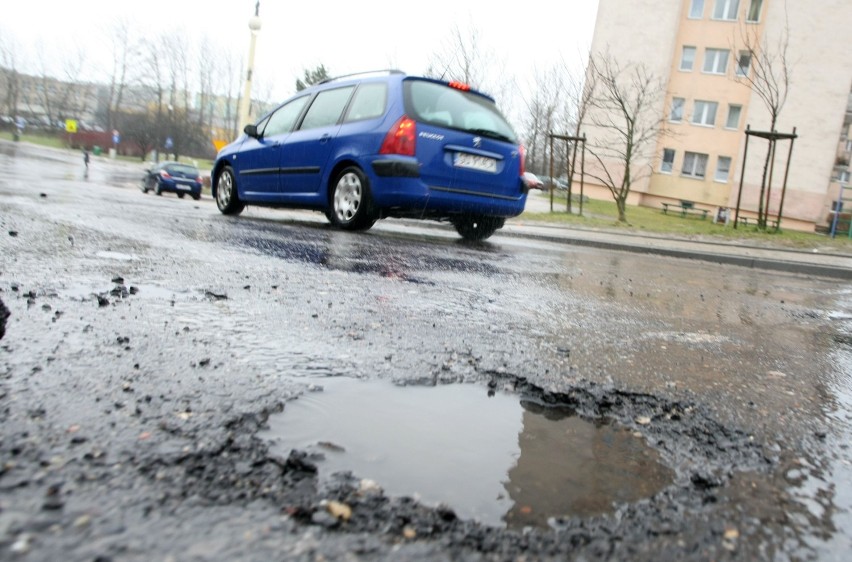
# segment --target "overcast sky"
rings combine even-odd
[[[296,2],[289,0],[261,0],[259,9],[263,27],[258,37],[255,70],[256,82],[278,100],[292,94],[294,81],[307,69],[323,63],[333,75],[392,67],[414,74],[424,73],[433,54],[444,51],[454,26],[464,31],[475,28],[482,50],[499,66],[505,64],[505,70],[494,74],[516,78],[521,84],[529,84],[535,69],[548,69],[561,60],[577,65],[591,42],[598,0],[530,0],[508,3],[489,0],[359,1],[319,0]],[[192,35],[194,40],[206,37],[208,42],[246,59],[249,45],[248,19],[254,14],[255,0],[80,0],[76,1],[14,0],[5,3],[0,21],[0,42],[18,46],[18,70],[36,72],[40,69],[26,67],[35,63],[40,48],[48,61],[60,61],[78,48],[85,51],[90,74],[85,78],[103,81],[108,76],[111,58],[105,37],[118,19],[129,18],[140,34],[153,38],[165,31],[178,30]]]

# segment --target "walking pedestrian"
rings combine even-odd
[[[88,170],[89,165],[90,157],[89,153],[87,149],[84,149],[84,163],[87,170]]]

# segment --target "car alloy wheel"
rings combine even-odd
[[[342,171],[338,176],[334,186],[331,204],[331,211],[330,218],[334,224],[345,229],[354,230],[364,230],[370,228],[376,220],[373,214],[369,186],[369,181],[362,171],[354,166]]]
[[[216,186],[216,198],[217,206],[222,214],[238,214],[243,210],[245,206],[239,198],[237,191],[235,178],[233,170],[230,166],[226,166],[222,170],[219,175]]]

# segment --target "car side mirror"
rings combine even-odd
[[[245,126],[244,131],[248,136],[254,138],[258,138],[258,133],[256,125],[252,124],[249,124]]]

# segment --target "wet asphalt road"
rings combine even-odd
[[[362,235],[333,231],[319,214],[249,208],[240,218],[222,217],[208,196],[200,201],[142,193],[137,187],[143,166],[95,159],[86,178],[79,155],[0,141],[0,299],[9,310],[0,350],[0,559],[45,560],[594,559],[812,559],[842,560],[852,547],[852,430],[852,287],[833,280],[496,236],[482,244],[463,243],[452,230],[386,220]],[[617,506],[608,516],[560,518],[544,529],[506,530],[457,517],[451,505],[435,508],[366,487],[357,473],[320,483],[313,457],[273,451],[260,435],[292,399],[339,376],[422,385],[465,383],[517,394],[540,404],[565,406],[586,419],[606,419],[645,438],[675,475],[670,485],[650,498]],[[351,517],[328,506],[351,508]]]

